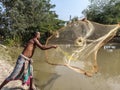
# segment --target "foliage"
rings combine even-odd
[[[84,15],[90,20],[101,23],[108,24],[114,24],[120,22],[120,12],[119,14],[120,10],[120,0],[90,0],[91,3],[88,8],[83,11]]]
[[[64,25],[64,21],[58,19],[57,20],[58,16],[54,11],[51,10],[56,6],[51,4],[50,5],[50,0],[1,0],[2,3],[5,8],[5,9],[4,13],[1,13],[0,20],[1,24],[3,28],[0,28],[0,34],[2,34],[3,35],[5,39],[10,40],[8,39],[15,41],[16,39],[20,39],[18,40],[23,42],[21,43],[25,43],[31,36],[31,32],[32,33],[36,31],[40,31],[44,36],[44,33],[48,32],[52,32],[60,28]],[[44,37],[46,38],[49,36]]]

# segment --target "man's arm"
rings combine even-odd
[[[38,47],[43,50],[51,49],[52,48],[56,48],[57,46],[56,45],[48,46],[43,45],[38,41],[40,40],[34,39],[35,42]]]

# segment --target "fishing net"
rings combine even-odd
[[[46,51],[46,62],[52,65],[62,65],[67,67],[75,71],[86,75],[91,76],[98,71],[97,58],[97,53],[100,48],[110,40],[112,39],[118,30],[119,28],[119,24],[113,25],[104,25],[87,20],[80,20],[73,23],[68,24],[68,25],[62,28],[55,33],[47,40],[46,44],[48,45],[52,45],[54,44],[59,46],[55,49],[51,49]]]

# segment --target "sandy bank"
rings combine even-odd
[[[1,60],[0,61],[0,85],[6,77],[12,72],[13,68],[7,61]],[[21,86],[21,82],[19,81],[12,81],[10,82],[5,86],[4,87],[2,90],[14,90],[12,89],[18,90],[22,90],[18,88],[22,87]]]
[[[10,76],[11,71],[12,72],[14,65],[13,66],[9,63],[10,59],[11,61],[12,59],[8,52],[9,52],[7,48],[3,46],[0,45],[0,85],[9,74]],[[18,81],[12,81],[10,82],[5,86],[4,87],[2,90],[21,90],[20,86],[21,88],[21,81],[17,80]]]

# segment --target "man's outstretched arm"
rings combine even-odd
[[[56,48],[58,46],[54,45],[49,46],[43,45],[38,41],[40,40],[35,39],[34,40],[36,44],[40,49],[45,50],[53,48]]]

